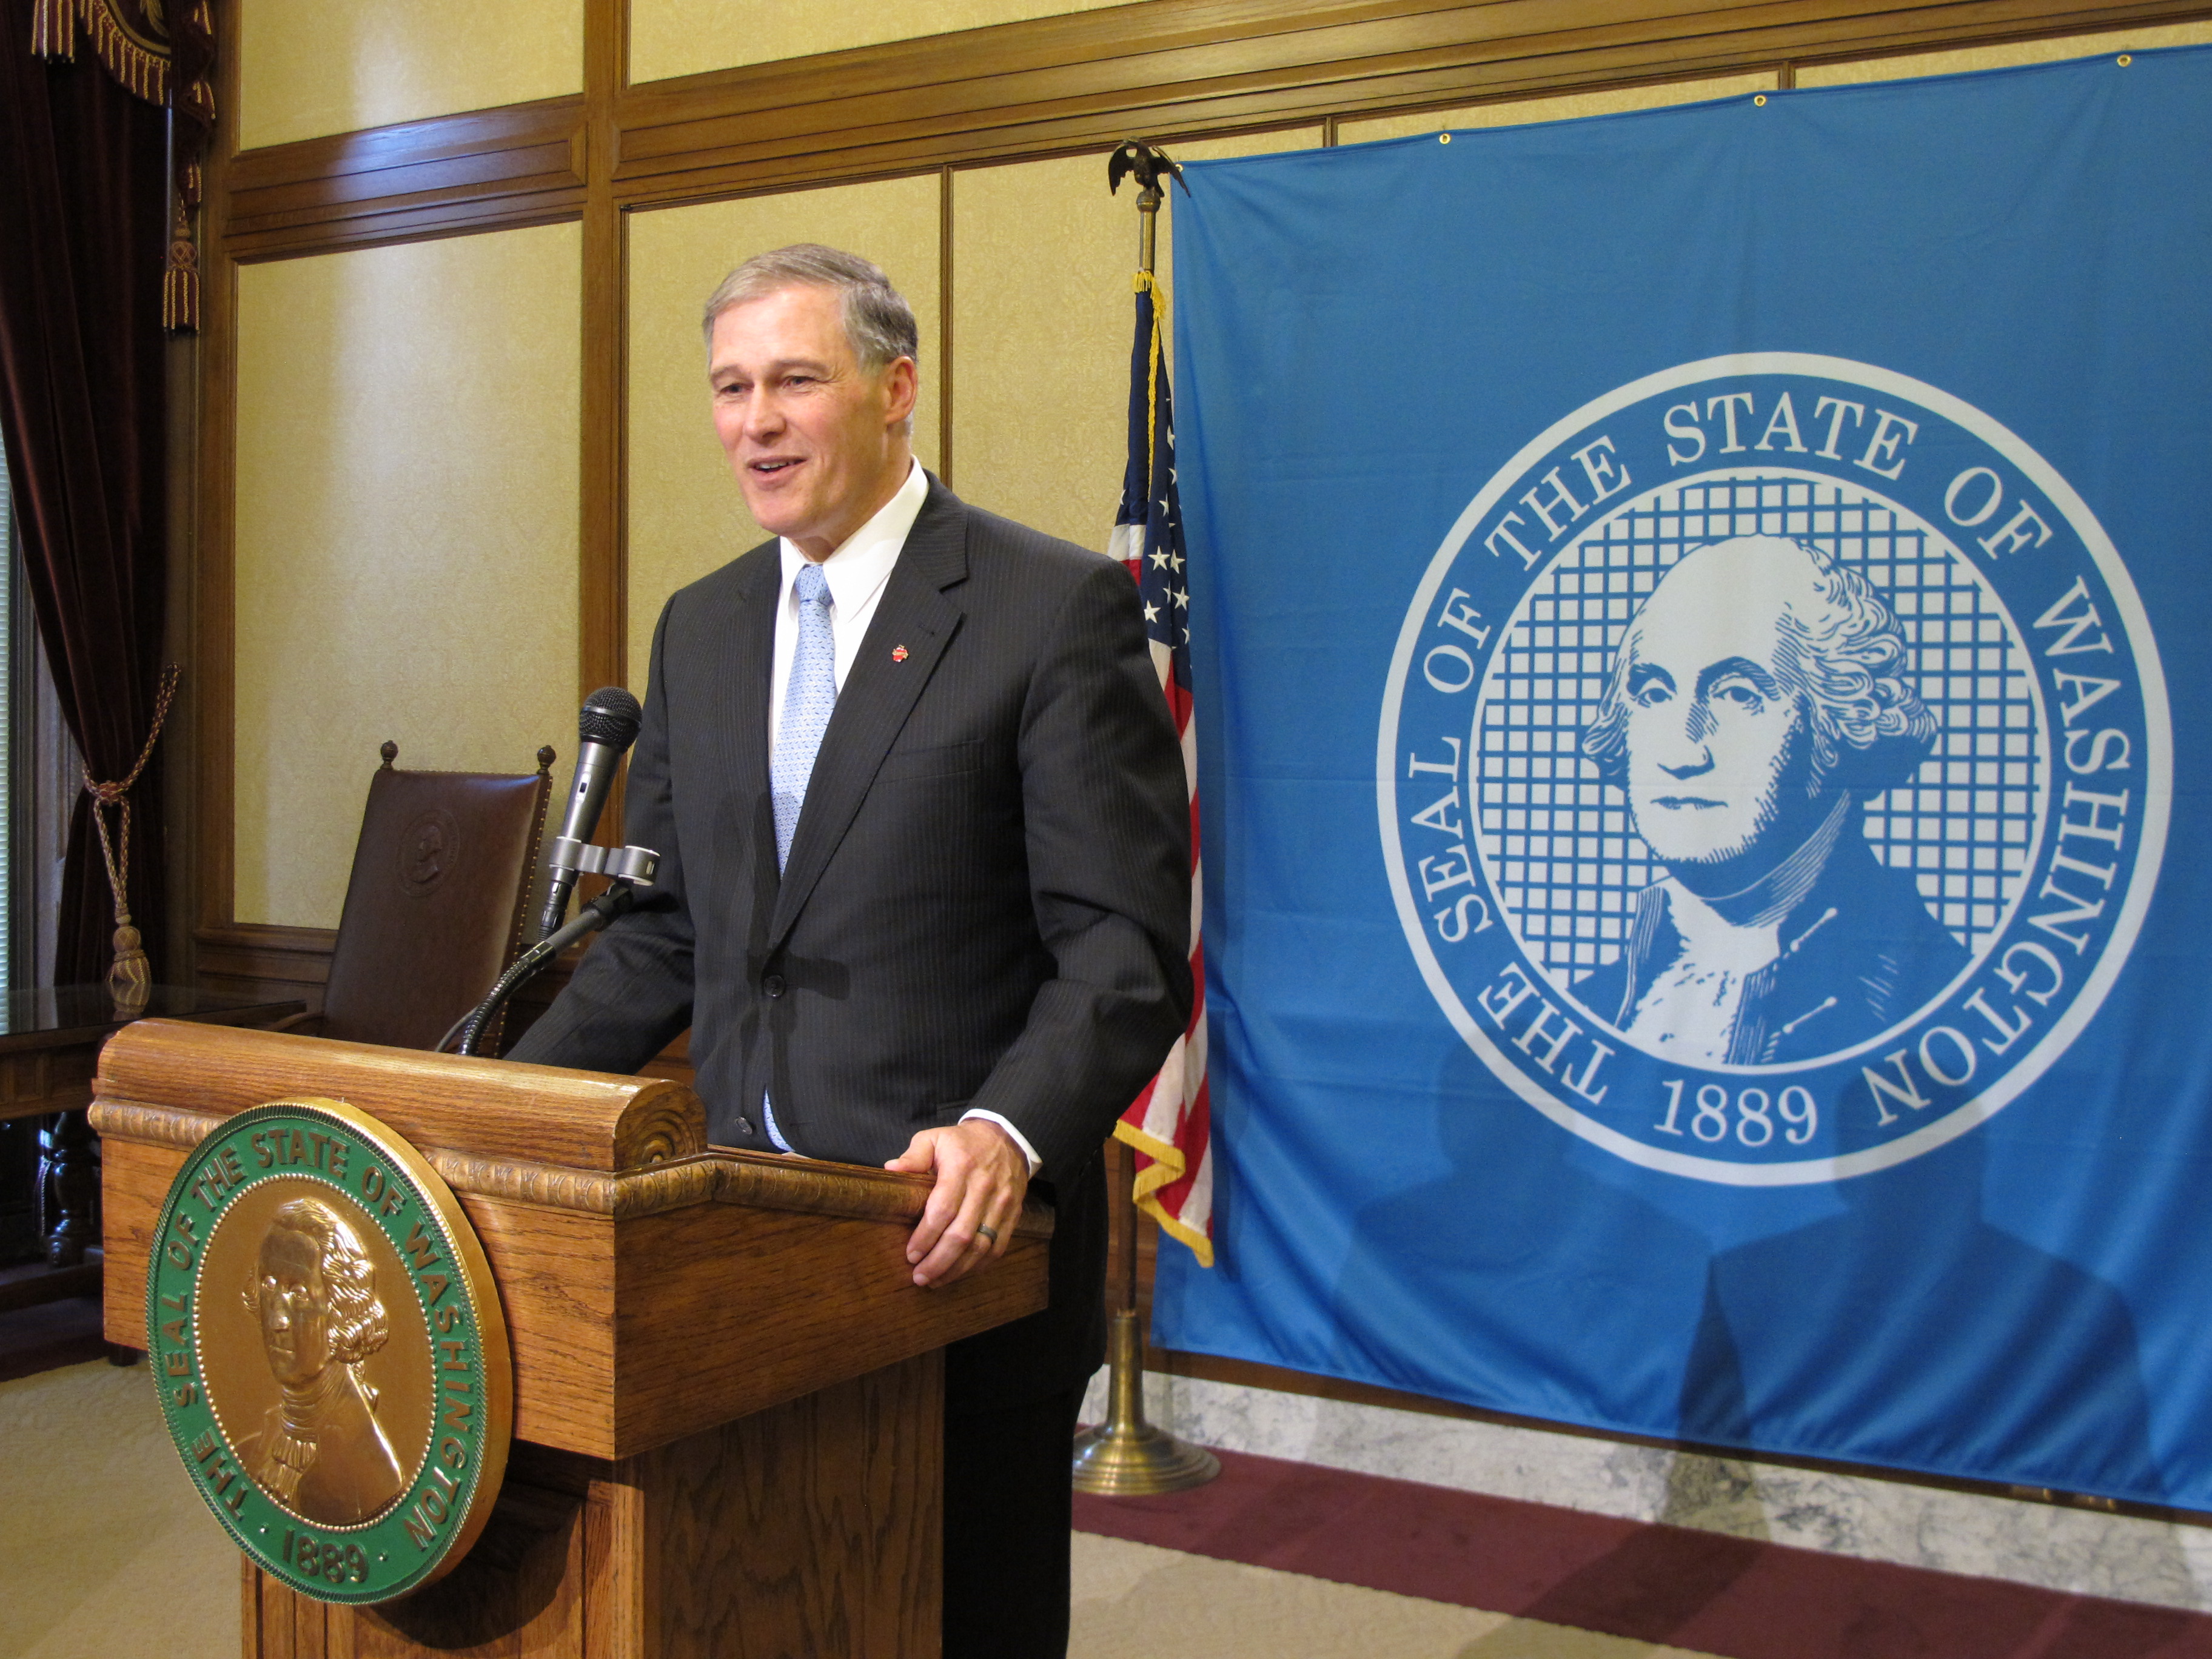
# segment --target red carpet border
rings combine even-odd
[[[1075,1498],[1077,1530],[1351,1584],[1741,1659],[2212,1659],[2212,1616],[1859,1559],[1225,1451],[1220,1479],[1190,1492],[1150,1498]]]

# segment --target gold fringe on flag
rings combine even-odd
[[[1133,1178],[1133,1202],[1154,1220],[1164,1231],[1189,1249],[1202,1267],[1214,1266],[1214,1248],[1211,1238],[1168,1211],[1157,1194],[1182,1179],[1188,1170],[1188,1158],[1182,1149],[1121,1120],[1114,1126],[1113,1136],[1152,1161]]]

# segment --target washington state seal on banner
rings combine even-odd
[[[1999,421],[1943,391],[1874,365],[1774,352],[1711,359],[1656,373],[1595,399],[1534,438],[1479,491],[1441,544],[1412,599],[1389,668],[1376,754],[1381,836],[1403,931],[1443,1014],[1497,1077],[1553,1121],[1638,1165],[1714,1182],[1775,1185],[1836,1180],[1891,1166],[1972,1130],[2044,1073],[2091,1022],[2135,941],[2154,888],[2171,806],[2171,727],[2157,648],[2120,553],[2067,481]]]

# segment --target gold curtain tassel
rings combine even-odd
[[[74,33],[71,0],[35,0],[32,18],[32,51],[36,56],[74,60]]]
[[[151,982],[150,964],[127,904],[131,822],[129,793],[150,759],[174,696],[182,671],[172,664],[164,670],[149,736],[135,766],[125,779],[112,782],[96,782],[88,769],[82,769],[84,789],[93,796],[93,816],[112,892],[116,927],[112,936],[113,957],[106,983],[118,1012],[135,1015],[147,1005]],[[105,808],[114,806],[118,817],[118,833],[111,838]]]

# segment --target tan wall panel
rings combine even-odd
[[[250,148],[579,92],[582,87],[582,0],[241,0],[240,6],[240,143]]]
[[[1085,546],[1103,550],[1120,491],[1126,439],[1127,382],[1139,228],[1133,182],[1109,195],[1103,153],[962,172],[954,178],[954,482],[963,499]],[[1233,139],[1175,143],[1170,152],[1178,161],[1317,147],[1323,136],[1317,127]],[[1171,189],[1159,236],[1158,264],[1172,303]]]
[[[1857,83],[2001,68],[2125,51],[2212,43],[2212,21],[2139,27],[2126,31],[1884,58],[1844,64],[1801,66],[1796,82],[1801,87]]]
[[[915,450],[933,468],[938,458],[940,179],[932,175],[632,214],[629,220],[629,684],[641,696],[646,690],[652,633],[667,596],[765,538],[746,508],[713,431],[701,319],[705,301],[733,265],[757,252],[800,241],[817,241],[860,252],[877,262],[913,307],[919,327],[921,392],[915,427]]]
[[[325,927],[337,923],[369,774],[384,738],[398,741],[403,767],[526,772],[544,742],[571,758],[574,744],[580,423],[580,231],[572,223],[244,267],[240,273],[238,338],[234,915],[240,921]]]
[[[629,78],[634,83],[973,28],[1099,9],[1122,0],[821,0],[805,5],[785,0],[631,0]]]
[[[1363,143],[1443,131],[1530,124],[1690,103],[1774,89],[1779,82],[1771,71],[1690,81],[1629,87],[1554,96],[1493,102],[1411,115],[1393,115],[1339,123],[1340,143]]]

